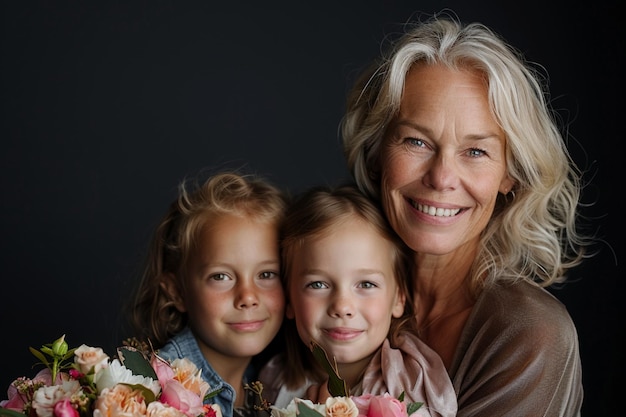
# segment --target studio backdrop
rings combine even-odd
[[[28,374],[35,359],[28,350],[65,334],[70,345],[84,343],[113,352],[127,336],[122,308],[138,276],[152,231],[175,195],[178,182],[203,171],[231,167],[257,173],[293,193],[315,184],[333,184],[349,179],[338,130],[347,92],[359,71],[378,54],[383,37],[402,30],[403,22],[447,10],[465,22],[480,21],[494,29],[547,71],[552,103],[568,131],[570,151],[585,174],[584,213],[606,244],[599,245],[600,253],[572,272],[569,283],[552,291],[568,308],[579,330],[585,392],[583,415],[600,416],[622,409],[625,363],[623,355],[625,287],[622,180],[624,133],[623,96],[624,24],[618,18],[617,2],[524,2],[511,5],[501,1],[434,1],[369,0],[320,2],[171,2],[167,1],[91,2],[39,1],[2,2],[1,77],[2,114],[0,163],[1,303],[2,342],[0,368],[0,392],[16,377]]]

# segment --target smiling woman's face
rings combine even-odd
[[[493,212],[498,192],[507,193],[513,182],[507,175],[505,153],[505,136],[490,110],[486,83],[479,72],[466,70],[453,70],[442,66],[418,64],[408,72],[399,112],[389,125],[381,155],[381,194],[385,211],[393,227],[410,248],[418,252],[439,255],[450,253],[464,246],[475,247]]]

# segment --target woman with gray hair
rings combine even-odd
[[[456,18],[436,17],[414,24],[358,79],[348,98],[346,114],[341,124],[344,149],[352,175],[363,192],[381,203],[394,230],[412,250],[416,267],[412,277],[418,336],[441,356],[458,395],[459,416],[579,416],[583,397],[577,330],[564,305],[545,289],[553,284],[563,282],[569,269],[581,263],[592,239],[583,235],[577,226],[581,176],[570,156],[544,92],[543,80],[522,55],[491,30],[480,23],[462,24]]]

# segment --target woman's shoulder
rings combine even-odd
[[[499,283],[484,289],[478,298],[469,320],[480,318],[487,319],[488,324],[510,327],[510,326],[523,328],[528,327],[534,327],[541,323],[547,326],[561,327],[574,325],[565,305],[547,290],[538,286],[525,281],[521,281],[510,284]]]
[[[464,328],[459,348],[463,351],[475,351],[485,348],[494,349],[498,344],[509,345],[516,345],[520,352],[524,350],[550,352],[555,355],[563,354],[578,345],[578,337],[575,325],[564,304],[545,289],[527,282],[519,282],[512,284],[497,284],[482,290]]]
[[[449,371],[459,398],[459,410],[481,409],[484,415],[548,415],[545,410],[562,407],[579,407],[582,398],[581,383],[581,366],[576,328],[565,306],[547,290],[526,282],[512,284],[497,284],[482,291],[465,326]]]

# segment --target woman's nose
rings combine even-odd
[[[430,188],[441,191],[454,189],[458,186],[459,176],[457,167],[453,156],[440,152],[433,156],[429,161],[429,165],[423,177],[424,186],[425,185]]]

